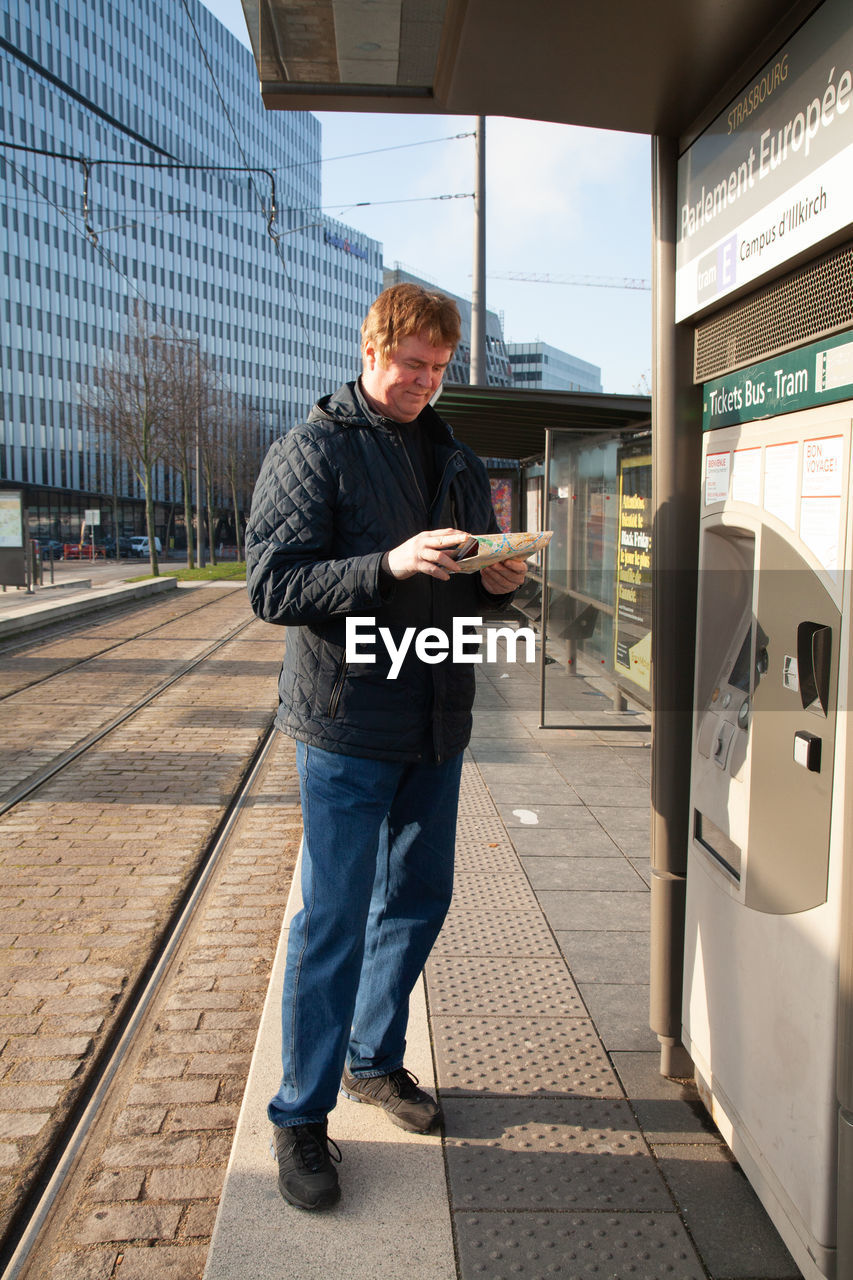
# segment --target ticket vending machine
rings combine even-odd
[[[705,432],[704,442],[699,594],[687,885],[683,1041],[693,1059],[700,1093],[805,1276],[812,1280],[835,1275],[837,1149],[836,1042],[846,760],[844,734],[850,638],[848,499],[853,401]]]

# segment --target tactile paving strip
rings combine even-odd
[[[507,1021],[481,1018],[432,1018],[438,1084],[442,1094],[452,1090],[455,1095],[476,1097],[484,1094],[612,1098],[623,1096],[615,1074],[590,1021],[552,1018],[515,1018]]]
[[[456,872],[460,874],[504,874],[518,871],[521,864],[511,844],[501,847],[486,845],[479,847],[460,847],[457,843],[456,856]]]
[[[432,955],[426,971],[431,1016],[491,1016],[500,1017],[539,1016],[585,1018],[588,1014],[563,959],[554,957],[519,958],[515,957],[463,957]]]
[[[511,844],[504,824],[490,800],[490,811],[486,813],[481,812],[464,814],[460,812],[457,824],[457,842],[464,845],[470,843],[495,843],[505,847]]]
[[[652,1215],[588,1213],[544,1214],[459,1213],[455,1216],[461,1280],[541,1280],[552,1275],[575,1280],[702,1280],[705,1275],[683,1225],[673,1212]]]
[[[487,788],[477,767],[473,762],[465,761],[463,765],[458,812],[460,816],[467,815],[479,815],[488,817],[495,815],[495,807]]]
[[[667,1189],[626,1102],[601,1099],[453,1099],[444,1100],[446,1155],[455,1210],[603,1210],[662,1211],[673,1208]]]
[[[540,911],[517,912],[495,911],[484,913],[477,911],[464,911],[452,906],[434,948],[434,953],[478,956],[515,956],[560,955],[559,949]]]
[[[518,866],[514,873],[484,875],[465,872],[456,876],[454,886],[453,901],[460,910],[505,910],[534,911],[539,909],[538,902],[524,874]]]

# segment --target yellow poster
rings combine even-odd
[[[614,670],[645,690],[650,691],[651,673],[652,573],[652,524],[651,455],[624,456],[620,459],[616,599],[614,634]]]

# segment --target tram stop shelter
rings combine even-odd
[[[643,530],[632,529],[629,540],[644,539],[649,564],[651,541],[651,402],[648,396],[446,385],[439,406],[452,425],[455,435],[483,458],[516,462],[518,471],[502,474],[509,490],[512,528],[553,530],[551,544],[530,561],[528,579],[513,603],[523,622],[532,624],[542,638],[539,654],[539,727],[557,727],[561,716],[549,695],[564,675],[592,677],[612,699],[615,710],[626,711],[626,698],[645,710],[650,707],[649,651],[651,628],[651,572],[644,572],[644,584],[625,586],[620,577],[622,521],[626,504],[644,510]],[[624,728],[639,728],[648,721],[645,715],[633,723],[628,716]],[[620,607],[620,590],[633,596],[632,605]]]
[[[710,491],[704,484],[703,396],[713,388],[728,406],[726,378],[757,376],[797,350],[812,361],[821,341],[853,352],[853,207],[849,177],[853,160],[853,16],[846,0],[746,0],[736,5],[710,0],[652,0],[644,6],[624,0],[581,6],[534,0],[522,5],[500,0],[242,0],[265,104],[270,108],[514,116],[649,134],[652,141],[652,530],[654,549],[651,651],[652,689],[652,1025],[661,1045],[661,1072],[675,1075],[692,1067],[681,1041],[689,851],[696,845],[690,798],[700,530]],[[853,818],[838,815],[840,859],[845,869],[838,907],[842,946],[833,978],[838,990],[837,1028],[838,1196],[837,1277],[853,1277],[853,944]],[[840,373],[826,393],[830,402],[851,401],[853,381]],[[814,1268],[811,1244],[796,1255],[801,1268]],[[743,973],[732,977],[733,999],[740,998]],[[775,406],[780,422],[793,406]]]

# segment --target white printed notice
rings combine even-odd
[[[803,444],[803,457],[800,514],[800,539],[810,549],[824,569],[833,577],[837,577],[844,456],[844,437],[832,436],[805,440]]]
[[[706,458],[705,479],[705,506],[727,500],[730,469],[731,454],[727,451],[723,453],[709,453]]]
[[[759,446],[745,449],[736,449],[733,455],[731,489],[732,500],[760,506],[761,466],[761,450]]]
[[[797,441],[767,446],[765,450],[764,508],[767,513],[773,515],[791,529],[796,529],[797,471],[799,448]]]

